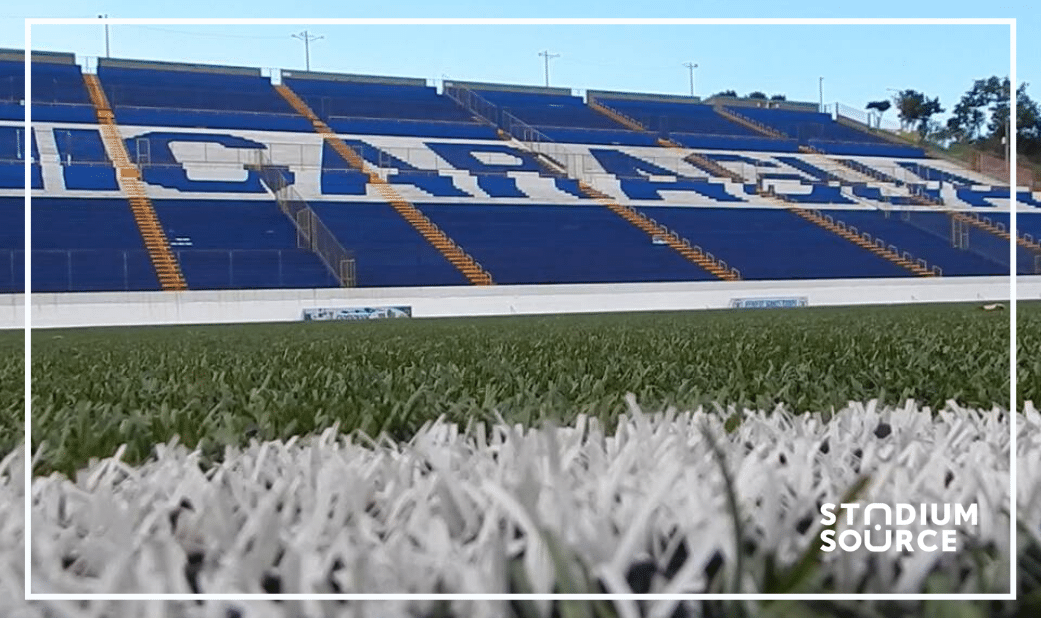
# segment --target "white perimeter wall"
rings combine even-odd
[[[1007,301],[1010,297],[1010,279],[1006,277],[963,277],[927,279],[884,279],[654,283],[579,285],[344,289],[31,294],[31,326],[35,328],[175,324],[299,321],[304,309],[411,305],[414,317],[475,316],[530,314],[713,309],[729,307],[733,298],[807,297],[810,306],[919,303],[967,301]],[[0,328],[24,328],[25,295],[0,295]],[[1041,300],[1041,275],[1017,278],[1017,297],[1022,300]]]

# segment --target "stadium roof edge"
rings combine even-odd
[[[772,109],[779,109],[795,111],[819,111],[819,104],[816,102],[806,102],[764,99],[741,97],[717,96],[714,95],[704,100],[704,104],[715,105],[720,105],[738,107],[766,107]]]
[[[45,62],[55,64],[67,64],[71,65],[76,63],[74,54],[65,52],[57,52],[33,50],[31,62]],[[22,62],[24,61],[24,50],[0,48],[0,60]]]
[[[282,78],[290,78],[362,83],[410,86],[427,86],[427,79],[419,78],[391,77],[366,75],[305,71],[299,71],[281,70]]]
[[[98,58],[98,67],[138,69],[150,69],[172,71],[181,71],[251,76],[261,76],[261,69],[253,67],[245,67],[188,63],[110,58]]]
[[[474,90],[497,91],[540,94],[569,96],[573,96],[573,91],[569,88],[543,87],[491,83],[460,81],[456,80],[447,80],[443,83],[448,86],[460,86]]]
[[[656,94],[615,91],[597,90],[587,90],[586,93],[587,98],[595,98],[600,97],[618,99],[649,101],[660,101],[674,103],[680,103],[699,104],[703,103],[702,99],[696,96]]]

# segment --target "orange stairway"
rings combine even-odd
[[[631,207],[620,204],[609,196],[601,192],[579,179],[578,186],[582,192],[649,235],[653,239],[668,245],[684,257],[720,279],[733,281],[741,279],[739,271],[733,268],[700,247],[691,243],[674,232]]]
[[[474,258],[464,251],[421,211],[403,197],[385,180],[377,173],[369,169],[363,159],[341,139],[321,120],[299,96],[284,84],[274,86],[280,95],[299,113],[309,119],[315,129],[345,161],[355,169],[367,175],[368,181],[399,215],[411,225],[458,270],[474,285],[494,285],[492,277]]]
[[[950,217],[963,221],[968,224],[991,233],[1007,241],[1011,241],[1012,237],[1007,230],[999,227],[991,221],[975,213],[949,212]],[[1041,245],[1037,241],[1026,238],[1021,235],[1017,235],[1016,240],[1017,245],[1029,250],[1041,254]]]
[[[687,162],[713,174],[714,176],[728,179],[733,182],[741,184],[746,183],[745,179],[740,175],[727,169],[716,162],[695,152],[692,152],[684,158]]]
[[[96,111],[100,126],[102,139],[109,157],[116,167],[118,184],[127,197],[135,220],[163,290],[173,291],[186,290],[187,286],[179,265],[174,255],[141,179],[140,171],[130,159],[107,98],[96,75],[84,73],[83,77]]]
[[[764,124],[751,119],[720,105],[716,105],[712,107],[716,113],[731,121],[757,132],[765,136],[778,139],[788,139],[788,136],[777,131],[769,127]]]
[[[888,245],[880,239],[870,239],[870,235],[858,233],[856,229],[841,222],[824,215],[818,211],[795,207],[788,207],[789,211],[798,216],[842,237],[850,242],[859,246],[907,270],[917,276],[924,277],[940,276],[939,270],[931,270],[924,260],[916,260],[907,253],[901,254],[894,246]]]
[[[620,112],[600,103],[594,99],[589,99],[587,105],[592,109],[621,124],[631,130],[644,133],[648,132],[648,129],[639,122]]]
[[[834,233],[847,240],[908,270],[918,276],[936,276],[937,274],[924,265],[891,249],[884,243],[880,245],[863,237],[839,221],[829,220],[819,212],[791,206],[773,192],[760,190],[758,193],[760,197],[777,202],[785,207],[788,211],[817,225],[830,232]],[[708,158],[693,152],[684,159],[692,164],[713,174],[718,177],[726,178],[738,183],[746,182],[742,177]],[[658,139],[659,146],[673,148],[682,147],[668,139]]]

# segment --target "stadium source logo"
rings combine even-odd
[[[837,549],[849,552],[865,549],[870,552],[902,551],[931,553],[957,551],[957,527],[976,526],[978,522],[978,508],[976,503],[967,506],[960,504],[916,504],[898,503],[894,505],[874,503],[865,506],[857,503],[826,503],[821,506],[821,522],[826,528],[820,535],[823,551],[832,552]],[[839,532],[833,527],[841,522],[845,528]]]

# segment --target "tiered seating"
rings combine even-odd
[[[644,146],[654,146],[657,140],[651,135],[627,129],[614,120],[588,107],[582,99],[570,95],[516,90],[484,89],[475,86],[474,91],[480,96],[498,107],[501,114],[509,114],[534,127],[554,141],[593,144],[610,144]]]
[[[297,248],[296,230],[274,202],[226,200],[154,200],[154,207],[180,264],[190,289],[302,288],[335,287],[339,284],[317,256],[309,251]]]
[[[806,111],[752,107],[735,107],[729,110],[798,140],[800,144],[808,145],[826,153],[848,155],[906,157],[921,157],[925,154],[920,149],[894,144],[865,131],[861,131],[835,121],[828,114]]]
[[[0,188],[24,188],[24,131],[21,127],[13,126],[0,126]],[[31,134],[31,160],[32,188],[42,188],[42,180],[35,134]]]
[[[21,56],[21,52],[6,52],[0,49],[0,120],[24,120],[24,67],[22,62],[17,59]]]
[[[1041,239],[1041,214],[1022,212],[1017,212],[1017,231],[1020,235],[1024,233],[1029,234],[1035,239]],[[992,213],[988,212],[983,215],[996,223],[1002,223],[1007,231],[1010,227],[1010,214],[998,212]]]
[[[1036,242],[1041,242],[1041,214],[1026,212],[1017,212],[1017,236],[1028,238]],[[1041,274],[1041,255],[1035,250],[1017,244],[1017,272],[1021,274]],[[1010,213],[985,213],[985,217],[995,224],[1002,224],[1005,230],[1009,230],[1010,224]]]
[[[420,80],[284,72],[283,81],[306,101],[284,95],[256,70],[102,59],[99,78],[121,124],[144,125],[129,134],[148,135],[148,162],[141,170],[158,218],[153,241],[176,254],[190,289],[333,287],[338,283],[313,253],[297,248],[296,231],[261,183],[255,153],[269,148],[268,157],[356,259],[357,285],[378,287],[474,284],[450,257],[467,254],[468,264],[501,284],[708,280],[716,278],[679,249],[651,240],[655,227],[628,209],[636,203],[668,204],[639,211],[737,268],[745,279],[907,277],[909,271],[757,194],[765,187],[792,204],[810,204],[954,275],[1002,274],[1007,268],[1007,244],[996,230],[971,227],[969,251],[950,248],[950,220],[944,213],[914,211],[910,222],[874,211],[833,209],[865,202],[912,203],[907,191],[924,191],[1007,224],[1007,215],[990,214],[1004,199],[1004,190],[981,181],[982,176],[942,161],[918,159],[887,142],[812,112],[736,107],[732,109],[789,136],[772,139],[706,105],[665,97],[590,92],[590,98],[639,122],[647,131],[609,110],[597,109],[564,90],[466,84],[496,107],[486,111],[508,129],[514,117],[562,143],[554,156],[570,167],[571,177],[514,144],[498,140],[496,130]],[[61,120],[37,129],[27,154],[20,133],[23,65],[18,52],[0,52],[0,114],[10,114],[0,133],[0,247],[0,291],[22,290],[24,159],[33,159],[33,188],[42,188],[41,153],[49,191],[34,198],[34,289],[41,291],[159,289],[155,271],[126,200],[95,197],[120,195],[112,158],[122,162],[122,141],[77,122],[98,123],[81,74],[70,55],[42,54],[34,64],[34,118]],[[858,156],[837,172],[819,155],[795,154],[802,143]],[[659,136],[709,152],[692,159],[688,150],[654,148]],[[1041,215],[1020,217],[1020,228],[1041,238]],[[247,137],[224,131],[163,130],[169,126],[257,130]],[[1032,272],[1034,255],[1029,245],[1020,249],[1020,272]],[[304,137],[264,135],[270,129],[308,132]],[[379,172],[381,182],[370,182],[360,162]],[[352,137],[340,141],[319,120]],[[176,195],[218,199],[165,199]],[[749,201],[777,207],[746,207]],[[899,185],[901,196],[887,197]]]
[[[939,181],[955,185],[971,186],[975,184],[971,179],[942,169],[918,162],[896,162],[901,166],[926,181]]]
[[[653,207],[640,210],[680,234],[695,237],[704,249],[725,259],[730,265],[739,269],[743,279],[800,279],[868,277],[907,277],[907,270],[785,210],[777,209],[735,209],[713,208]]]
[[[33,54],[31,66],[32,78],[32,120],[43,122],[75,122],[90,123],[96,120],[89,98],[83,84],[80,68],[76,65],[72,54],[37,53]],[[19,120],[24,119],[25,84],[24,79],[24,57],[21,51],[11,52],[0,50],[0,119]]]
[[[37,197],[32,200],[32,290],[42,292],[136,290],[159,290],[159,283],[126,199],[72,199]]]
[[[66,190],[118,190],[115,169],[106,152],[99,133],[94,130],[61,129],[54,131],[55,142],[63,169]]]
[[[818,185],[813,186],[809,193],[791,193],[785,194],[784,198],[789,201],[804,204],[854,204],[855,202],[842,195],[841,187],[836,186]]]
[[[97,73],[119,124],[126,125],[218,128],[284,131],[312,131],[310,124],[294,112],[274,90],[269,80],[261,76],[258,70],[155,63],[140,63],[102,59]]]
[[[0,293],[16,293],[24,291],[24,212],[24,200],[20,197],[0,197]]]
[[[340,79],[323,78],[316,74],[283,73],[283,83],[293,90],[320,117],[334,130],[341,133],[364,135],[388,135],[488,139],[496,139],[496,133],[492,127],[478,122],[468,113],[446,97],[439,96],[434,88],[427,87],[422,80],[394,79],[377,80],[360,78],[353,81],[346,76]]]
[[[987,198],[995,198],[1008,200],[1010,192],[1008,188],[999,188],[982,191],[977,191],[965,188],[960,188],[955,191],[958,199],[972,206],[985,207],[989,208],[994,206],[991,202],[987,201]]]
[[[467,281],[461,272],[451,265],[443,255],[428,242],[406,221],[385,203],[370,202],[338,203],[315,201],[311,206],[328,228],[334,233],[341,244],[355,254],[357,286],[363,287],[427,286],[440,285],[466,285]]]
[[[716,113],[711,106],[695,103],[683,103],[662,101],[598,98],[598,101],[632,118],[650,130],[665,135],[673,133],[683,133],[732,136],[758,137],[757,133],[742,125],[732,122]]]
[[[883,194],[880,187],[861,184],[855,184],[851,187],[851,191],[854,196],[875,202],[887,204],[895,206],[920,205],[911,196],[905,195],[893,195]]]
[[[917,258],[925,259],[929,264],[940,266],[945,276],[964,275],[998,275],[1007,274],[1008,243],[994,235],[978,230],[970,238],[970,245],[978,251],[969,251],[952,247],[949,234],[950,226],[949,218],[945,213],[916,211],[912,215],[911,222],[904,220],[899,213],[891,213],[889,217],[879,211],[844,210],[840,211],[822,211],[831,216],[885,241],[911,253]],[[1006,256],[1004,263],[983,256]]]
[[[652,281],[712,280],[716,278],[688,261],[666,245],[653,244],[647,235],[608,210],[598,206],[552,206],[530,205],[503,206],[426,204],[420,207],[428,216],[461,244],[492,273],[500,284],[592,283]]]
[[[693,148],[786,152],[796,152],[799,146],[795,140],[778,140],[764,137],[751,129],[720,116],[711,106],[690,102],[617,98],[598,96],[597,101],[632,118],[657,135],[670,139],[683,146]]]

